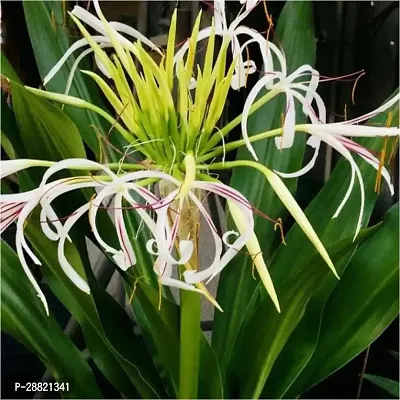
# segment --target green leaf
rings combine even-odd
[[[61,329],[53,317],[46,315],[42,305],[21,267],[17,255],[5,242],[1,241],[2,278],[1,293],[1,306],[2,330],[10,334],[22,343],[38,356],[58,382],[68,382],[71,389],[63,394],[69,398],[98,398],[102,397],[93,374],[87,362],[79,351]]]
[[[67,6],[66,2],[56,1],[39,1],[25,2],[23,4],[26,21],[37,65],[42,79],[66,52],[69,46],[69,38],[71,34],[68,28],[67,14],[63,8]],[[99,141],[93,127],[97,127],[102,134],[107,134],[109,126],[94,113],[87,110],[69,106],[65,106],[64,111],[76,125],[85,142],[98,157],[99,155]],[[71,95],[80,98],[105,109],[104,103],[102,102],[98,88],[80,72],[82,64],[75,73],[70,92]],[[46,86],[48,90],[60,93],[64,93],[65,88],[71,68],[77,57],[72,55],[57,74]]]
[[[67,158],[86,158],[85,150],[79,133],[73,122],[59,109],[47,101],[27,91],[23,86],[11,81],[11,87],[13,106],[21,137],[29,158],[52,160],[58,161]]]
[[[331,293],[337,283],[337,279],[332,276],[327,270],[322,275],[324,264],[317,254],[311,260],[304,268],[311,269],[320,268],[321,270],[317,272],[320,277],[320,281],[317,290],[310,299],[306,307],[305,314],[290,336],[274,364],[271,372],[264,387],[262,398],[281,398],[295,380],[310,359],[315,348],[317,342],[321,320],[322,312]],[[371,228],[361,231],[357,241],[353,243],[353,235],[334,244],[329,249],[338,261],[335,262],[337,270],[341,277],[355,251],[359,243],[374,233],[382,225],[379,224]],[[304,266],[298,265],[299,271],[302,271]]]
[[[357,186],[339,216],[335,220],[331,218],[347,190],[349,165],[347,161],[341,160],[335,169],[330,179],[324,186],[321,191],[304,212],[324,244],[329,247],[330,244],[347,236],[354,234],[360,205],[359,192]],[[284,386],[284,382],[290,384],[300,373],[310,359],[315,348],[319,332],[321,316],[324,305],[320,297],[327,299],[338,282],[332,275],[328,275],[325,282],[315,294],[305,312],[305,321],[293,333],[288,341],[286,350],[278,360],[275,373],[282,372],[283,365],[287,365],[289,356],[290,362],[290,368],[285,369],[287,375],[279,381],[280,383],[269,381],[265,389],[272,396],[283,395],[289,388]],[[308,267],[315,251],[301,232],[299,226],[295,225],[286,236],[287,245],[279,248],[271,266],[271,275],[279,293],[279,287],[292,278],[293,274],[300,275],[304,269]],[[362,160],[356,160],[359,166],[364,179],[366,198],[364,218],[364,225],[368,221],[377,197],[374,192],[375,172],[369,165]],[[382,138],[372,138],[359,140],[364,145],[371,150],[379,151],[382,145]],[[387,121],[387,113],[371,119],[369,123],[383,124]],[[346,258],[334,267],[341,269],[347,264]],[[393,108],[395,116],[399,111]],[[301,346],[301,351],[293,351]],[[350,251],[347,259],[352,256]]]
[[[351,260],[340,281],[336,286],[325,307],[322,318],[321,330],[316,348],[310,361],[288,393],[289,397],[299,394],[317,383],[334,372],[364,350],[382,333],[398,314],[399,306],[398,288],[399,274],[399,233],[398,229],[399,209],[397,204],[386,214],[382,228],[360,246]]]
[[[217,356],[220,361],[221,371],[224,376],[233,348],[234,343],[250,299],[258,282],[252,278],[252,259],[239,253],[230,263],[229,267],[222,272],[219,282],[217,300],[223,309],[225,313],[216,313],[213,330],[212,344]],[[311,2],[287,2],[278,20],[277,37],[286,54],[289,72],[303,64],[314,65],[316,49],[313,26],[313,8]],[[283,217],[287,215],[286,210],[262,174],[249,169],[236,169],[232,175],[230,185],[240,191],[255,207],[273,218]],[[273,140],[267,140],[254,143],[253,146],[262,164],[279,171],[294,171],[299,169],[302,164],[305,145],[305,137],[298,136],[293,147],[290,152],[281,152],[277,149]],[[285,107],[282,96],[269,102],[249,118],[248,127],[249,135],[255,134],[281,126],[281,114]],[[272,224],[268,224],[263,218],[255,216],[255,231],[260,243],[267,266],[280,239]],[[250,159],[250,155],[247,149],[243,148],[238,151],[237,160]],[[292,180],[287,185],[293,194],[296,189],[297,180]],[[302,117],[298,106],[296,110],[300,122]]]
[[[388,393],[395,398],[399,398],[400,385],[398,381],[396,381],[386,378],[379,376],[368,374],[364,374],[364,378],[373,383]]]
[[[127,398],[138,398],[136,397],[153,398],[163,397],[163,389],[150,356],[145,350],[144,344],[141,338],[134,334],[132,323],[126,314],[106,292],[100,290],[92,279],[88,280],[91,291],[89,295],[81,291],[69,280],[61,269],[58,262],[56,244],[44,237],[37,221],[28,224],[25,230],[26,235],[43,264],[42,271],[45,279],[53,292],[76,319],[81,327],[90,354],[99,369],[112,384]],[[73,244],[69,243],[66,246],[66,254],[69,261],[81,276],[85,277],[85,270],[80,256]],[[77,239],[73,237],[73,241],[78,243]],[[84,245],[84,240],[82,236],[81,241]]]
[[[307,268],[301,268],[302,273],[293,276],[281,286],[278,294],[281,305],[282,313],[278,314],[269,299],[262,301],[256,308],[254,315],[247,316],[247,323],[243,325],[240,337],[235,344],[235,358],[231,362],[229,370],[231,385],[237,385],[241,398],[259,398],[263,390],[266,381],[277,359],[290,336],[302,319],[311,295],[327,275],[332,273],[326,267],[319,254],[315,254]],[[354,246],[353,235],[334,244],[327,248],[332,260],[336,262]],[[370,234],[371,230],[366,230],[360,235],[359,240]],[[284,380],[284,375],[278,378]]]
[[[8,60],[5,56],[3,52],[3,51],[0,52],[0,56],[1,74],[4,76],[18,83],[22,84],[22,83],[17,74]]]

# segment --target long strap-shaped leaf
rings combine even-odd
[[[262,301],[249,316],[247,316],[235,348],[234,358],[232,358],[229,369],[230,385],[238,390],[241,398],[260,398],[266,381],[272,369],[277,358],[280,354],[292,332],[301,321],[311,296],[319,285],[322,279],[331,273],[326,267],[319,255],[315,254],[306,268],[302,269],[301,276],[295,275],[281,286],[278,294],[281,303],[282,313],[278,314],[274,309],[269,298]],[[327,250],[335,263],[339,260],[354,247],[352,235],[328,247]],[[361,240],[372,233],[374,229],[362,231],[358,239]],[[285,379],[284,375],[279,379]]]
[[[312,356],[318,338],[322,312],[330,294],[339,282],[332,276],[328,274],[320,284],[318,289],[311,299],[302,321],[292,334],[279,357],[266,384],[263,396],[270,397],[280,397],[286,392]],[[347,188],[349,167],[347,161],[341,160],[335,169],[330,179],[304,212],[326,246],[354,233],[359,207],[359,193],[355,190],[342,212],[335,220],[331,219]],[[281,246],[276,255],[271,265],[271,274],[275,283],[278,287],[289,279],[293,273],[301,276],[302,270],[310,267],[314,251],[301,233],[299,228],[296,224],[287,235],[287,246]],[[377,197],[374,191],[376,173],[374,169],[362,160],[356,160],[364,177],[366,196],[365,224],[369,219]],[[361,139],[360,143],[373,151],[381,151],[382,138]],[[335,265],[341,276],[356,246]],[[388,118],[388,114],[384,114],[370,120],[369,123],[384,125]],[[393,121],[397,120],[398,109],[393,108]],[[275,378],[279,376],[279,381]]]
[[[101,394],[89,365],[83,356],[61,329],[53,317],[46,315],[42,305],[24,274],[16,254],[5,242],[1,240],[1,268],[2,272],[1,299],[2,330],[10,334],[36,354],[44,363],[58,382],[68,382],[69,390],[62,395],[69,398],[100,398]]]
[[[40,75],[43,78],[64,54],[69,46],[70,33],[66,10],[66,2],[56,1],[43,1],[23,2],[26,22]],[[98,127],[98,131],[107,136],[109,126],[94,113],[90,111],[73,107],[65,107],[65,112],[77,126],[83,139],[95,154],[99,157],[99,140],[93,127]],[[76,72],[71,87],[70,94],[94,104],[104,109],[104,104],[101,99],[100,93],[97,87],[78,70],[83,69],[81,65]],[[65,66],[63,66],[54,79],[47,84],[46,88],[53,92],[64,93],[70,70],[76,58],[71,56]],[[108,146],[109,153],[112,157],[112,152]],[[119,135],[112,135],[113,139]],[[114,157],[113,161],[118,160]]]
[[[399,205],[395,204],[385,216],[382,228],[360,246],[326,304],[322,318],[321,330],[317,346],[310,361],[287,394],[290,398],[301,393],[306,389],[314,385],[338,369],[364,350],[369,345],[386,329],[399,312],[399,298],[398,294],[399,284],[399,231],[398,227],[399,215]]]
[[[217,300],[223,309],[224,313],[216,312],[213,328],[212,344],[220,363],[222,373],[224,376],[232,352],[234,343],[250,299],[257,284],[251,275],[252,265],[251,257],[238,254],[230,263],[229,267],[222,272],[219,282]],[[288,1],[285,6],[279,18],[276,36],[286,55],[289,70],[293,70],[303,64],[313,65],[315,60],[315,41],[313,28],[312,3],[308,2]],[[274,218],[287,216],[286,210],[262,174],[250,169],[234,169],[230,185],[243,193],[253,205],[266,214]],[[261,163],[272,169],[284,171],[294,171],[299,169],[302,163],[306,138],[299,136],[290,152],[281,152],[277,150],[273,140],[260,141],[253,145]],[[281,126],[282,112],[285,108],[283,99],[278,98],[269,102],[249,118],[248,127],[249,134],[254,134]],[[255,216],[255,230],[263,251],[263,256],[267,262],[271,259],[274,249],[279,245],[280,237],[274,230],[272,224],[267,224],[265,219]],[[238,151],[237,159],[243,160],[252,158],[247,149],[244,148]],[[293,179],[288,184],[289,190],[294,194],[297,184],[297,180]]]

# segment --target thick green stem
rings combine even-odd
[[[224,146],[220,146],[215,149],[211,152],[197,158],[198,163],[204,162],[212,158],[222,154],[236,149],[246,144],[246,141],[243,139],[229,143]],[[283,131],[283,128],[279,128],[272,130],[254,135],[249,137],[249,141],[252,142],[272,137],[281,135]]]
[[[198,398],[198,383],[200,355],[200,341],[202,333],[200,328],[201,314],[201,296],[195,292],[184,290],[180,290],[180,366],[179,389],[179,399],[194,399]]]

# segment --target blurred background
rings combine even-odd
[[[313,5],[315,33],[317,44],[316,68],[323,75],[335,77],[363,70],[367,73],[359,79],[356,87],[354,105],[351,99],[354,82],[334,81],[320,85],[319,91],[326,103],[330,122],[343,120],[345,112],[348,118],[365,113],[381,104],[399,86],[399,2],[375,1],[315,1]],[[102,8],[107,19],[126,23],[136,28],[159,46],[165,46],[173,8],[178,7],[178,42],[188,38],[199,9],[204,11],[203,25],[208,25],[213,14],[212,1],[102,1]],[[30,42],[21,1],[2,1],[2,50],[25,84],[40,87],[41,83]],[[45,371],[41,362],[33,355],[7,335],[2,334],[2,398],[21,398],[21,394],[14,391],[14,382],[40,381]],[[359,386],[359,376],[366,359],[365,352],[316,387],[304,394],[303,398],[356,398]],[[368,357],[366,372],[397,380],[399,376],[398,360],[389,352],[398,350],[399,323],[397,319],[371,347]],[[317,167],[299,186],[302,190],[297,195],[302,205],[306,205],[327,179],[338,157],[329,149],[325,149]],[[263,5],[259,4],[243,23],[261,32],[267,31],[267,26]],[[243,105],[247,92],[251,87],[251,80],[249,87],[238,92],[230,91],[228,118],[236,116]],[[383,191],[372,217],[372,223],[380,218],[393,203],[398,201],[398,190],[393,198]],[[374,384],[364,381],[359,398],[374,398],[385,397]],[[276,22],[284,3],[282,1],[267,1],[268,11]],[[239,1],[227,1],[228,19],[232,19],[241,7]],[[70,314],[58,303],[58,319],[61,325],[67,326]],[[68,1],[66,7],[71,8],[77,3],[91,10],[90,1]],[[391,170],[395,186],[398,187],[398,163],[396,160]],[[212,321],[204,321],[204,330],[211,330]],[[111,399],[114,393],[111,388],[107,389],[107,382],[102,382]],[[50,292],[45,295],[57,306],[57,301]],[[239,138],[240,131],[232,132],[230,139]],[[33,397],[30,393],[25,398]],[[39,398],[43,393],[34,396]]]

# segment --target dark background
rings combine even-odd
[[[375,1],[373,7],[369,1],[324,1],[314,3],[314,19],[317,42],[317,57],[316,68],[322,75],[339,76],[363,69],[368,73],[360,79],[357,88],[356,105],[348,109],[348,118],[365,113],[381,104],[398,86],[399,54],[399,2]],[[18,1],[2,1],[3,50],[23,81],[28,85],[37,86],[41,84],[25,24],[22,3]],[[176,3],[167,1],[135,2],[102,2],[103,9],[107,17],[131,24],[150,37],[165,34],[168,30],[168,20]],[[32,393],[14,392],[14,382],[37,382],[42,378],[45,369],[38,359],[8,335],[2,334],[2,398],[32,398]],[[360,380],[359,376],[365,359],[365,352],[337,372],[302,396],[302,398],[356,398]],[[397,380],[399,376],[398,361],[388,351],[393,350],[398,351],[399,323],[397,319],[370,348],[366,372]],[[353,84],[346,82],[333,82],[320,86],[319,92],[326,101],[327,109],[334,115],[343,115],[344,104],[349,104]],[[183,38],[189,36],[190,28],[199,7],[212,14],[208,2],[179,2],[180,22],[178,35]],[[336,157],[333,153],[331,163],[328,157],[322,157],[311,179],[304,183],[308,192],[315,193],[323,183],[327,170],[334,165]],[[260,31],[267,29],[263,9],[259,6],[244,23]],[[383,398],[387,396],[371,383],[364,381],[360,398]],[[62,326],[66,326],[70,315],[50,292],[45,295],[58,309],[57,317]],[[377,220],[393,202],[398,201],[398,192],[393,199],[381,198],[378,202],[371,221]],[[245,92],[231,92],[230,97],[230,115],[235,115],[243,104]],[[276,21],[285,2],[268,1],[268,9]],[[239,2],[229,2],[228,7],[233,16],[240,7]],[[103,382],[105,391],[111,398],[118,395]],[[394,173],[395,183],[398,188],[398,162]]]

